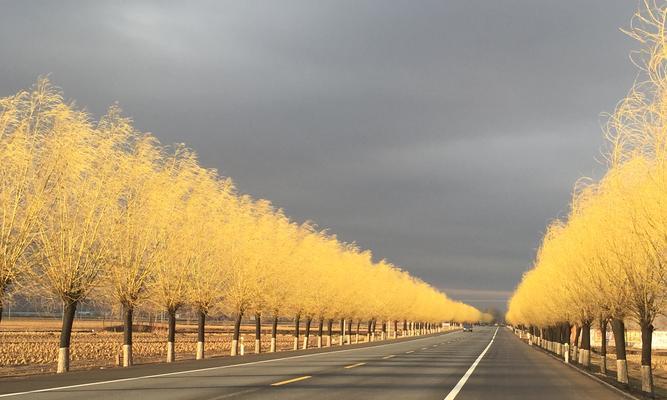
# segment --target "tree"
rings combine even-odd
[[[20,283],[30,269],[35,260],[30,258],[29,248],[34,242],[45,206],[48,201],[49,192],[53,179],[53,158],[49,156],[44,145],[45,138],[50,136],[56,109],[62,105],[62,99],[60,93],[52,87],[47,79],[41,78],[30,92],[22,91],[15,95],[0,99],[0,322],[2,318],[3,301],[10,288]]]
[[[133,364],[132,349],[133,317],[135,309],[147,299],[150,287],[154,278],[163,231],[160,224],[166,211],[162,206],[164,182],[156,171],[161,167],[162,157],[161,150],[152,136],[140,134],[134,130],[129,119],[122,117],[118,107],[112,107],[107,115],[100,123],[100,129],[125,136],[126,150],[118,156],[118,175],[123,177],[120,189],[118,201],[111,205],[112,222],[109,232],[109,255],[104,285],[108,296],[114,304],[119,304],[123,314],[124,333],[123,346],[123,366],[128,367]]]
[[[173,154],[169,156],[161,173],[166,181],[165,190],[162,201],[166,206],[166,218],[161,219],[162,240],[157,256],[154,282],[152,288],[151,298],[153,302],[167,312],[168,318],[167,345],[167,362],[175,361],[176,312],[184,306],[188,295],[192,293],[190,277],[188,271],[193,262],[201,255],[201,249],[196,248],[190,235],[194,227],[188,221],[195,206],[196,190],[195,184],[205,172],[197,165],[195,154],[181,146],[177,146],[174,150]]]
[[[106,266],[109,253],[110,212],[118,198],[120,184],[117,172],[119,153],[118,148],[124,137],[114,130],[96,129],[91,125],[86,114],[64,105],[58,105],[53,111],[51,134],[45,141],[53,167],[54,178],[49,188],[51,195],[46,205],[49,211],[42,219],[34,253],[39,254],[40,262],[35,274],[35,280],[63,303],[63,316],[57,372],[69,371],[69,350],[72,326],[77,305],[86,298],[99,282]]]

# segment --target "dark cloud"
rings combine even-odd
[[[610,111],[632,83],[635,72],[626,55],[634,45],[618,28],[627,25],[636,4],[628,0],[546,1],[302,1],[272,2],[246,1],[228,2],[71,2],[6,1],[0,19],[0,94],[7,95],[30,85],[38,75],[46,73],[71,96],[98,116],[112,101],[119,101],[141,129],[154,132],[164,142],[187,142],[199,153],[204,164],[234,178],[242,190],[274,201],[296,219],[311,219],[339,234],[344,240],[355,241],[459,297],[481,305],[498,305],[497,299],[507,295],[529,265],[546,222],[566,211],[570,188],[579,175],[600,174],[602,167],[595,161],[602,143],[600,112]]]

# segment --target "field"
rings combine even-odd
[[[0,331],[0,376],[20,375],[55,372],[59,339],[60,320],[15,319],[3,321]],[[76,320],[71,345],[71,369],[111,368],[117,365],[122,347],[123,333],[110,331],[121,324],[116,321],[98,321]],[[166,343],[167,333],[165,325],[157,324],[153,332],[134,332],[133,337],[133,350],[135,363],[162,362],[166,356]],[[206,356],[228,356],[231,348],[232,330],[231,323],[207,326],[206,345]],[[196,351],[197,334],[195,325],[187,324],[177,324],[176,344],[176,359],[193,359]],[[292,325],[280,325],[277,340],[278,351],[291,350],[293,346]],[[254,353],[254,325],[242,325],[242,332],[246,353]],[[270,344],[270,325],[262,326],[262,351],[268,351]],[[316,326],[311,330],[310,347],[317,345]],[[302,341],[304,324],[301,324],[301,339]],[[339,338],[334,332],[334,342]]]

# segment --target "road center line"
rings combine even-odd
[[[454,400],[469,378],[472,374],[479,363],[491,346],[495,338],[498,331],[497,327],[492,338],[486,347],[466,372],[456,385],[444,399],[445,400]]]
[[[280,386],[308,379],[312,377],[313,376],[302,376],[300,377],[278,382],[271,384],[271,386]]]
[[[407,354],[414,353],[414,351],[412,350],[410,351],[404,352]]]
[[[381,358],[384,359],[388,359],[393,358],[396,356],[394,355],[389,355]]]
[[[345,369],[349,369],[361,366],[367,364],[364,362],[359,362],[361,363],[352,364],[354,365],[349,365],[344,367]]]

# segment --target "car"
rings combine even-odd
[[[473,325],[468,323],[464,323],[463,326],[463,332],[472,332],[473,330]]]

